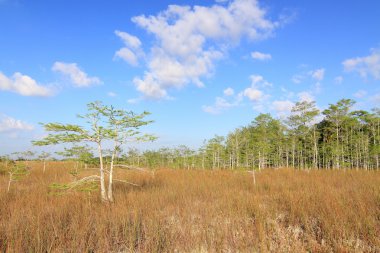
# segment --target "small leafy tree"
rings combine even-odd
[[[25,161],[25,165],[28,166],[28,161],[31,161],[35,155],[35,152],[28,150],[26,151],[21,153],[21,154]]]
[[[16,163],[13,161],[8,161],[7,165],[0,168],[0,172],[3,173],[8,173],[9,177],[8,181],[7,192],[9,192],[12,183],[20,180],[29,174],[29,168],[24,164]]]
[[[100,165],[99,168],[99,176],[93,176],[87,177],[91,180],[100,179],[100,192],[102,201],[107,202],[113,202],[113,196],[112,187],[113,179],[114,161],[118,154],[121,145],[127,142],[138,141],[153,141],[156,137],[146,134],[141,134],[138,128],[153,122],[143,119],[151,113],[145,112],[136,115],[134,112],[120,109],[116,109],[112,106],[103,105],[101,101],[97,101],[87,104],[88,113],[84,115],[79,115],[78,117],[85,120],[88,126],[87,128],[83,126],[71,124],[53,123],[42,124],[47,132],[53,132],[40,141],[34,141],[33,144],[41,146],[46,145],[52,145],[62,143],[78,143],[85,142],[96,143]],[[103,144],[106,140],[111,141],[113,146],[112,151],[111,165],[109,171],[105,171],[103,160]],[[106,173],[108,173],[108,192],[106,189]]]
[[[82,146],[78,145],[74,145],[73,147],[69,148],[64,148],[64,151],[56,152],[56,154],[60,155],[69,159],[72,159],[76,161],[75,165],[75,169],[71,172],[75,177],[78,173],[78,169],[80,164],[84,164],[85,168],[87,168],[88,164],[92,162],[93,157],[92,148],[91,148],[87,145]]]
[[[13,162],[13,161],[10,157],[10,155],[4,155],[0,157],[1,167],[0,171],[1,170],[4,170],[8,168],[8,164],[11,162]]]
[[[42,160],[43,162],[43,173],[45,173],[46,169],[46,162],[50,157],[51,159],[51,154],[47,152],[43,151],[38,157],[38,159]]]

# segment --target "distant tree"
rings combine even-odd
[[[211,161],[211,166],[209,166],[213,169],[221,168],[223,163],[224,154],[225,148],[224,144],[225,140],[226,139],[222,136],[215,135],[212,139],[209,140],[206,147],[207,156],[210,164]]]
[[[3,163],[2,167],[7,168],[9,163],[14,161],[12,160],[10,155],[3,155],[1,156],[0,157],[0,162]]]
[[[71,174],[75,176],[78,174],[78,170],[80,165],[84,164],[85,168],[87,168],[88,164],[92,162],[93,158],[92,148],[91,148],[87,145],[74,145],[73,147],[69,148],[64,148],[64,151],[59,151],[55,153],[57,154],[64,157],[68,159],[72,159],[76,161],[74,171],[71,171]]]
[[[380,157],[380,108],[374,109],[370,112],[362,110],[351,111],[354,101],[349,99],[342,99],[335,104],[331,104],[327,109],[323,111],[324,119],[317,123],[320,113],[314,102],[301,101],[295,104],[289,117],[285,120],[273,118],[270,114],[259,114],[251,124],[232,130],[226,137],[218,136],[204,141],[198,150],[193,150],[183,145],[172,148],[163,147],[157,150],[146,150],[142,153],[136,149],[131,149],[124,154],[122,160],[132,167],[146,166],[151,168],[166,167],[170,168],[237,169],[243,168],[252,170],[266,168],[292,167],[297,168],[321,168],[379,169]],[[112,149],[107,156],[107,160],[111,161],[112,155]]]
[[[20,180],[29,174],[29,168],[24,164],[12,162],[5,168],[5,172],[8,173],[9,177],[8,181],[7,192],[9,192],[11,187],[11,185],[12,183]]]
[[[288,123],[291,127],[294,138],[296,138],[296,147],[297,147],[300,159],[298,162],[299,166],[303,168],[308,165],[311,155],[312,157],[312,164],[314,168],[317,168],[318,149],[317,144],[319,138],[315,126],[315,118],[319,115],[319,111],[316,107],[314,101],[310,102],[306,101],[302,101],[296,103],[292,109],[292,113],[288,119]]]
[[[344,148],[342,145],[345,138],[343,134],[343,127],[346,120],[350,117],[349,113],[351,108],[355,103],[355,101],[350,99],[341,99],[335,104],[330,104],[329,108],[323,111],[327,123],[325,131],[330,132],[334,137],[328,145],[332,146],[331,147],[331,152],[333,163],[334,168],[340,169],[343,160]]]
[[[51,159],[51,154],[47,152],[43,151],[42,153],[38,155],[38,159],[42,160],[43,162],[43,173],[45,173],[46,167],[46,162],[50,157]]]
[[[25,165],[28,166],[28,161],[33,160],[31,159],[35,156],[35,152],[34,152],[27,150],[28,151],[20,152],[15,152],[11,154],[17,157],[16,160],[23,161],[24,161]]]

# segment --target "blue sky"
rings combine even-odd
[[[237,127],[249,124],[260,112],[268,112],[277,117],[285,117],[294,103],[301,100],[315,100],[321,110],[343,98],[351,98],[357,101],[355,108],[368,110],[380,106],[380,1],[257,1],[251,0],[211,1],[139,1],[132,4],[128,1],[88,1],[58,0],[52,1],[0,0],[0,155],[31,148],[30,140],[41,138],[45,134],[38,123],[45,122],[80,123],[75,114],[84,113],[88,102],[101,100],[105,103],[139,112],[146,110],[153,114],[149,117],[156,122],[144,130],[160,137],[156,143],[142,146],[147,148],[185,144],[195,148],[215,134],[225,135]]]

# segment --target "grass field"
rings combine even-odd
[[[5,252],[380,252],[380,173],[364,171],[299,171],[287,169],[266,170],[256,174],[256,185],[253,186],[252,175],[242,171],[159,170],[153,175],[129,171],[119,172],[117,178],[141,185],[137,187],[119,182],[115,183],[115,204],[101,204],[98,192],[72,192],[62,195],[52,194],[48,186],[55,182],[70,182],[73,178],[68,172],[74,164],[58,162],[49,162],[46,173],[42,173],[42,163],[30,162],[31,172],[29,176],[13,184],[8,194],[6,190],[8,181],[7,175],[0,176],[0,251]],[[84,176],[89,174],[93,171],[85,171]]]

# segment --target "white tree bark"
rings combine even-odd
[[[100,177],[101,195],[101,199],[103,202],[107,202],[108,200],[106,192],[105,183],[105,176],[103,164],[102,149],[100,142],[98,142],[98,150],[100,165]]]

